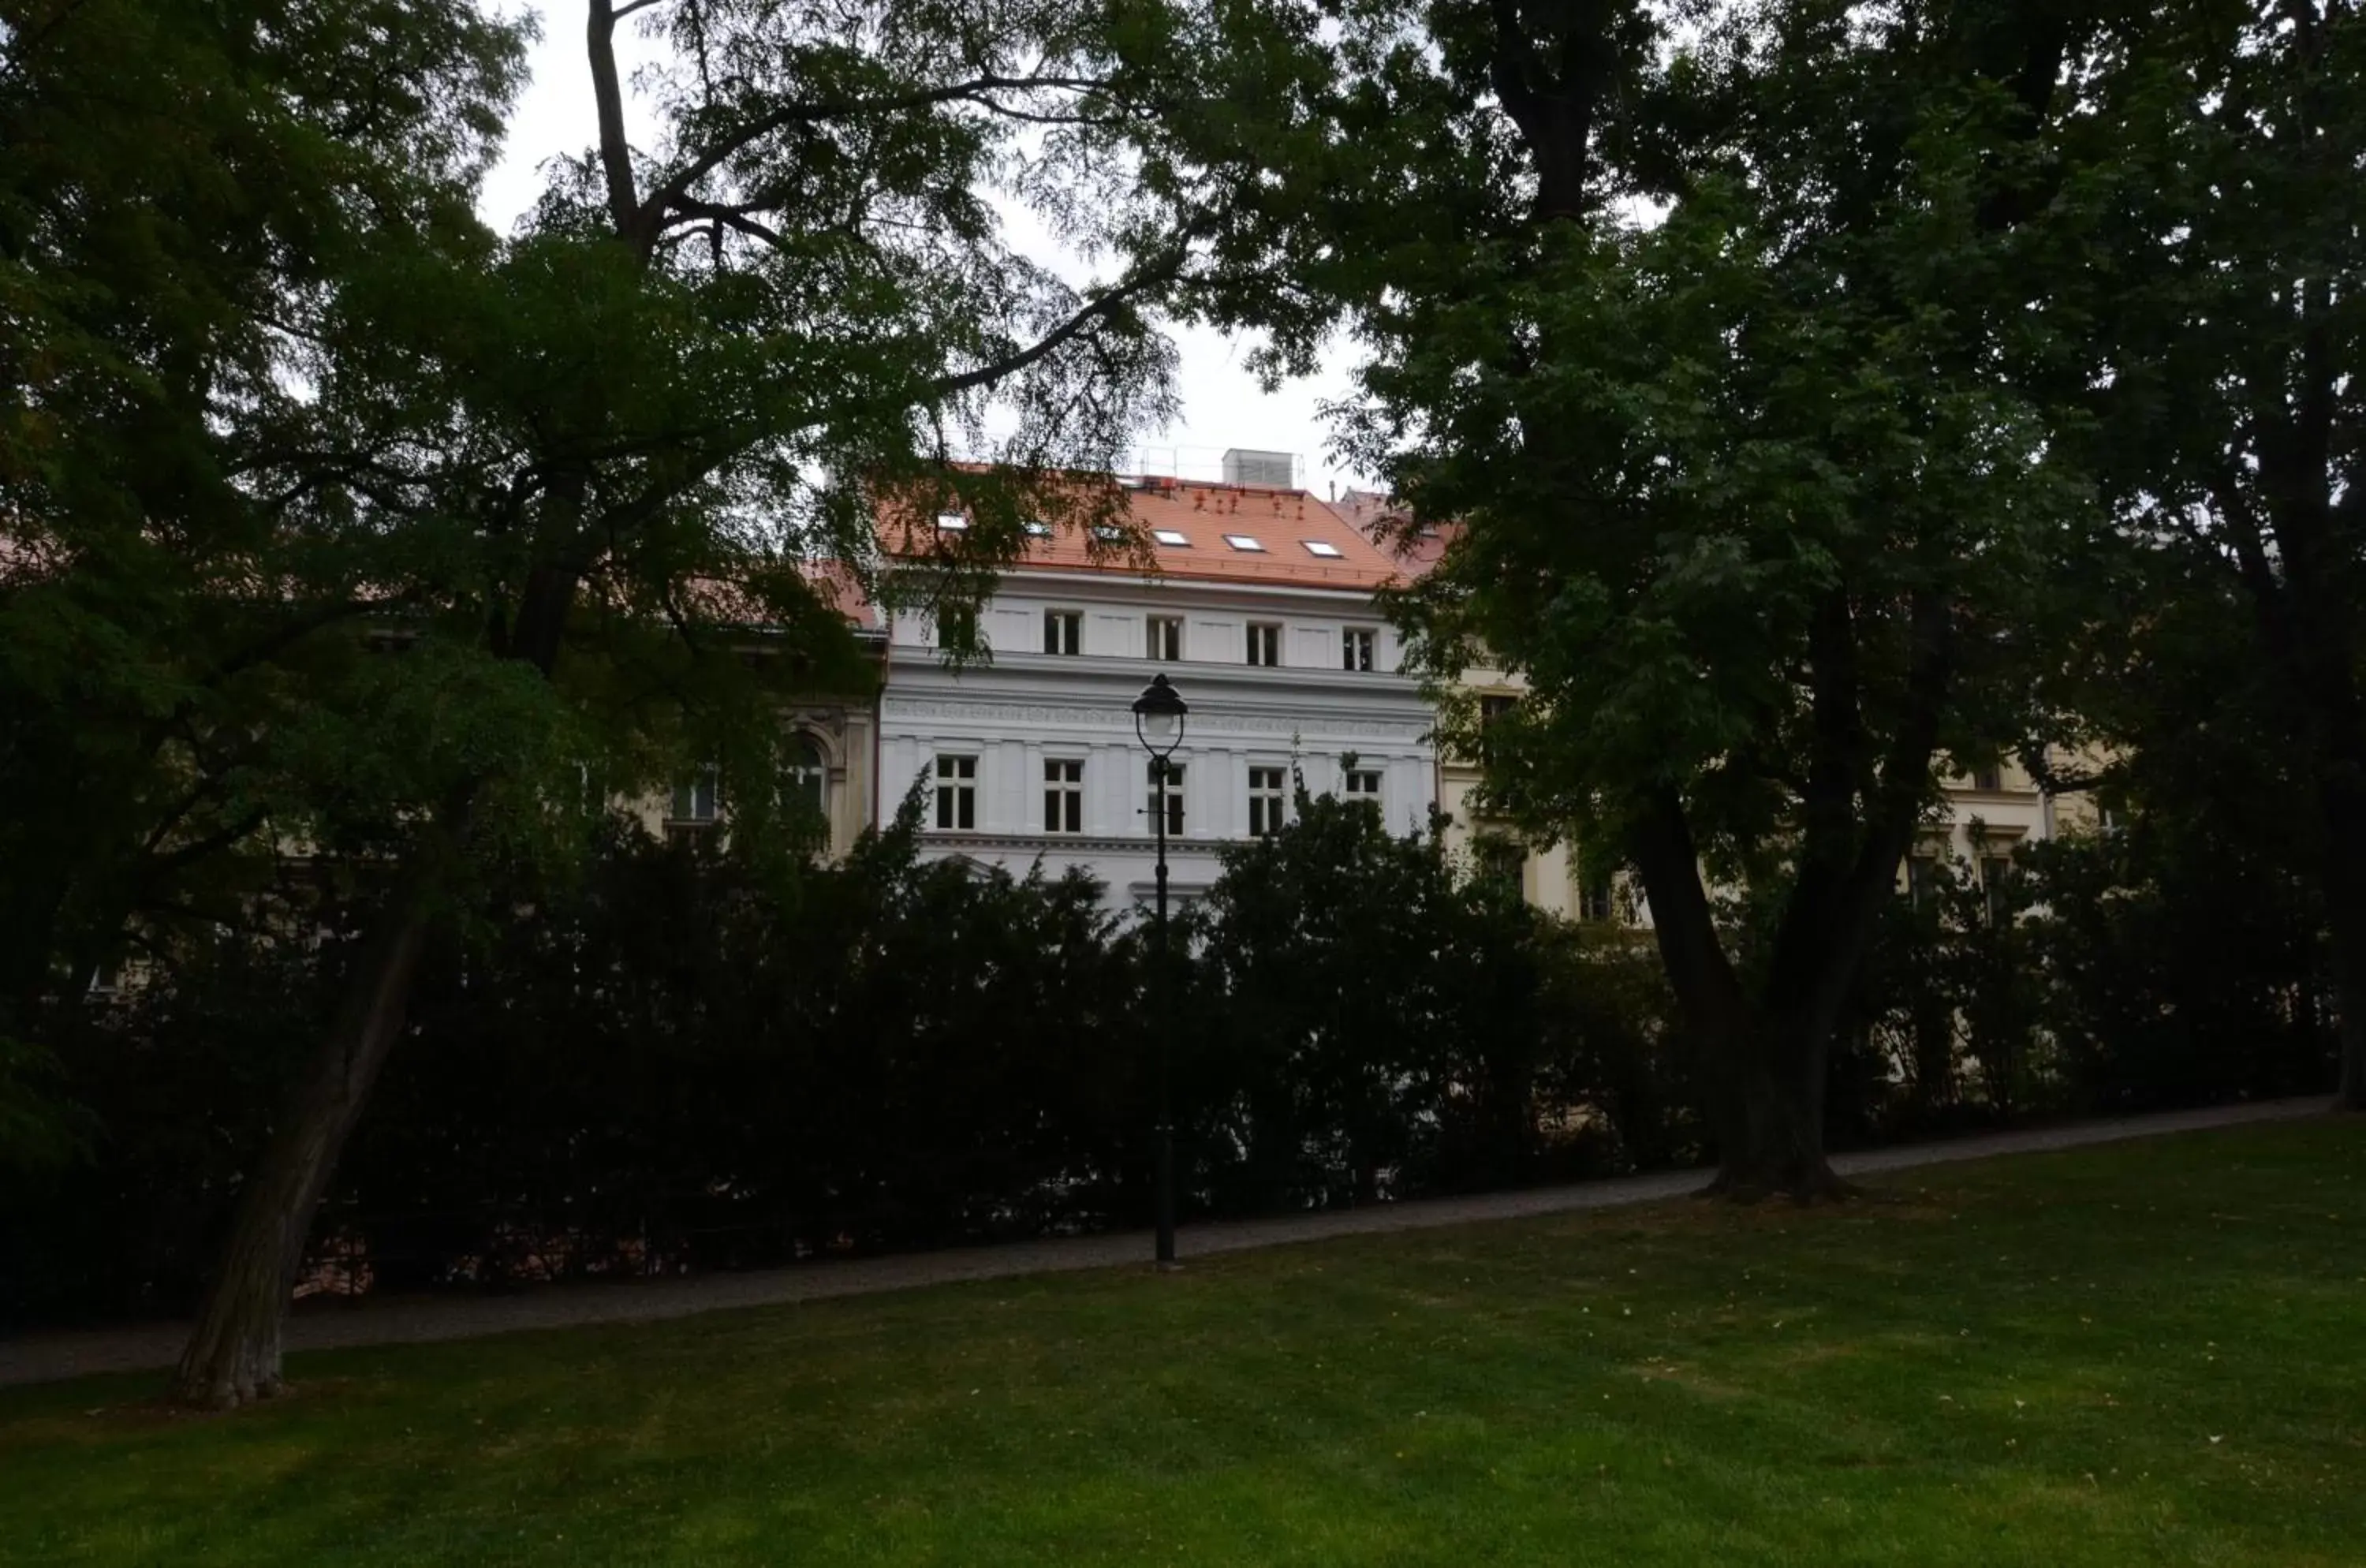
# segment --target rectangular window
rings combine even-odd
[[[1082,791],[1081,786],[1083,765],[1082,760],[1048,760],[1044,765],[1044,830],[1048,833],[1077,834],[1083,831]]]
[[[1382,775],[1380,770],[1350,769],[1344,773],[1344,794],[1350,800],[1368,800],[1378,806],[1381,799]]]
[[[2000,766],[1990,765],[1975,769],[1972,775],[1972,788],[1978,792],[1994,793],[2002,789],[2002,772]]]
[[[1580,920],[1606,923],[1612,919],[1614,913],[1613,877],[1608,865],[1596,865],[1581,862],[1581,876],[1578,886]]]
[[[961,651],[975,648],[977,615],[973,607],[950,605],[939,608],[936,617],[937,643],[941,649]]]
[[[1277,667],[1280,664],[1281,626],[1277,624],[1250,624],[1246,629],[1246,661],[1250,666]]]
[[[1482,694],[1480,699],[1480,752],[1482,761],[1490,759],[1493,750],[1490,738],[1497,726],[1509,716],[1519,700],[1514,696],[1500,694]]]
[[[1268,837],[1279,832],[1284,824],[1284,813],[1287,797],[1286,770],[1279,767],[1251,767],[1248,771],[1248,829],[1252,837]]]
[[[669,820],[677,825],[708,825],[718,819],[722,793],[718,769],[709,766],[702,769],[689,780],[677,785],[674,791]]]
[[[1932,906],[1937,899],[1939,889],[1939,868],[1936,857],[1929,854],[1917,854],[1910,857],[1908,863],[1907,891],[1910,906],[1918,909]]]
[[[1180,617],[1151,616],[1147,622],[1147,656],[1154,660],[1177,661],[1182,658],[1183,623]]]
[[[1474,841],[1473,850],[1475,868],[1481,879],[1515,893],[1523,890],[1523,874],[1526,856],[1524,848],[1515,840],[1500,837],[1484,837]]]
[[[2011,886],[2014,872],[2013,861],[2006,855],[1983,855],[1978,863],[1987,919],[1990,925],[2005,924],[2011,918]]]
[[[1077,656],[1081,650],[1081,614],[1074,611],[1049,610],[1044,613],[1044,632],[1043,651],[1047,654]]]
[[[1374,668],[1375,633],[1369,628],[1348,628],[1343,631],[1343,666],[1345,670],[1354,671],[1369,671]]]
[[[1183,764],[1169,761],[1165,765],[1166,832],[1171,837],[1181,836],[1185,819],[1183,788],[1185,771]],[[1160,793],[1157,762],[1152,761],[1148,774],[1149,785],[1146,796],[1145,815],[1155,830]]]
[[[975,784],[977,762],[976,757],[940,755],[936,761],[936,827],[944,830],[974,830],[975,827]]]

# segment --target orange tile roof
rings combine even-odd
[[[1386,493],[1349,489],[1335,505],[1356,528],[1392,559],[1405,574],[1418,578],[1436,566],[1460,526],[1452,523],[1407,531],[1407,516]]]
[[[1079,528],[1059,525],[1050,536],[1031,538],[1016,568],[1086,570],[1177,580],[1224,581],[1370,592],[1399,576],[1395,562],[1346,517],[1321,499],[1304,491],[1152,477],[1098,480],[1123,488],[1124,510],[1140,538],[1089,541]],[[882,544],[891,557],[918,555],[926,550],[925,526],[908,535],[902,524],[882,523]],[[1236,548],[1227,536],[1254,540],[1260,549]]]
[[[813,561],[805,566],[804,576],[821,602],[839,611],[857,631],[881,631],[884,621],[877,605],[872,602],[853,570],[839,561]]]

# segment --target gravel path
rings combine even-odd
[[[288,1324],[287,1348],[299,1350],[445,1340],[528,1329],[674,1318],[721,1309],[795,1303],[942,1283],[1131,1265],[1149,1257],[1148,1233],[1123,1233],[657,1280],[557,1286],[505,1296],[416,1298],[301,1313]],[[1441,1226],[1651,1202],[1684,1195],[1703,1185],[1703,1172],[1682,1171],[1462,1198],[1417,1201],[1351,1210],[1189,1226],[1177,1237],[1183,1258],[1261,1248],[1352,1235]],[[2128,1139],[2324,1114],[2329,1102],[2313,1098],[2116,1119],[1891,1148],[1835,1157],[1838,1171],[1854,1176],[1999,1156],[2063,1149]],[[161,1323],[115,1329],[40,1334],[0,1339],[0,1386],[174,1365],[188,1330],[185,1324]]]

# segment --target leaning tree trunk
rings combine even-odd
[[[220,1408],[270,1397],[282,1391],[282,1325],[315,1213],[375,1079],[403,1027],[411,987],[430,928],[429,901],[420,888],[400,889],[360,951],[335,1018],[276,1129],[259,1168],[241,1190],[228,1243],[175,1375],[175,1394],[179,1401]]]

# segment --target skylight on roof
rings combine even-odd
[[[1029,521],[1023,524],[1023,530],[1028,536],[1040,538],[1052,536],[1053,530],[1051,525],[1042,520],[1038,519]]]
[[[1301,540],[1303,547],[1312,554],[1319,558],[1343,558],[1343,552],[1329,542],[1319,540]]]
[[[1092,527],[1093,537],[1104,543],[1114,543],[1121,541],[1124,536],[1123,529],[1114,525],[1103,525]]]
[[[1227,544],[1236,551],[1254,553],[1265,553],[1265,547],[1254,536],[1229,534],[1222,536]]]
[[[1168,529],[1153,529],[1153,536],[1159,544],[1171,547],[1187,547],[1190,544],[1188,536],[1178,531]]]
[[[935,519],[936,527],[941,531],[961,531],[968,528],[969,522],[965,515],[956,513],[939,513]]]

